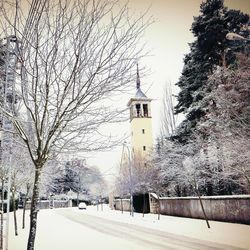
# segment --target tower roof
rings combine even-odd
[[[136,85],[136,89],[140,89],[140,78],[139,73],[138,62],[137,64],[137,74]]]
[[[140,79],[139,71],[138,62],[137,65],[137,70],[136,85],[136,92],[134,96],[132,97],[128,103],[128,107],[130,105],[132,101],[139,100],[145,100],[150,101],[152,100],[148,98],[143,92],[140,87],[141,84]]]
[[[147,98],[147,96],[142,92],[140,88],[137,89],[134,99],[135,98]]]
[[[136,93],[134,98],[147,98],[147,97],[142,91],[140,87],[141,81],[140,83],[140,78],[139,71],[138,62],[137,64],[137,72],[136,87]]]

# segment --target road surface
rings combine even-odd
[[[89,246],[91,244],[91,249],[100,249],[135,250],[152,250],[191,249],[203,250],[210,249],[224,249],[231,250],[242,249],[226,245],[220,244],[207,241],[199,240],[183,236],[168,233],[139,226],[110,220],[97,217],[84,213],[84,212],[65,210],[58,210],[55,212],[71,221],[81,225],[83,245]],[[102,239],[106,237],[106,241],[102,244]],[[81,248],[89,250],[89,247]]]

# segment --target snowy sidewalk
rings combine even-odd
[[[158,221],[158,214],[146,214],[142,218],[142,214],[136,213],[131,217],[129,212],[124,212],[111,210],[106,205],[102,211],[97,211],[96,206],[94,210],[94,208],[88,209],[87,213],[91,215],[126,223],[138,225],[170,233],[175,234],[181,235],[193,238],[215,242],[245,249],[250,249],[250,226],[241,224],[229,223],[213,221],[209,221],[211,228],[208,230],[205,220],[193,219],[180,217],[166,216],[161,215]]]
[[[133,218],[130,216],[129,212],[124,212],[111,210],[105,205],[103,211],[101,211],[101,206],[97,212],[97,207],[92,206],[87,208],[87,210],[79,210],[76,208],[65,208],[73,213],[79,214],[83,213],[125,223],[132,224],[154,229],[174,234],[181,235],[197,239],[215,242],[245,249],[250,249],[250,226],[246,225],[210,221],[211,229],[208,229],[204,220],[191,219],[185,218],[166,216],[161,216],[159,221],[156,214],[145,214],[144,218],[141,214],[135,213]],[[40,210],[39,212],[36,245],[35,250],[47,250],[68,249],[72,250],[79,249],[83,242],[88,236],[87,230],[85,235],[81,234],[82,226],[79,224],[69,220],[59,214],[61,209],[51,209],[49,210]],[[25,250],[26,248],[29,225],[27,220],[26,229],[21,229],[21,218],[22,210],[18,210],[18,229],[19,235],[14,237],[13,216],[11,212],[10,226],[9,249],[12,250]],[[78,244],[78,248],[72,248],[72,243],[73,241],[76,247]],[[89,250],[86,246],[81,249]],[[27,219],[29,217],[27,212]],[[49,243],[50,248],[47,247]]]

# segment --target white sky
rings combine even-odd
[[[170,82],[174,85],[178,80],[182,71],[184,55],[189,52],[189,48],[188,44],[194,40],[193,36],[190,30],[193,20],[193,16],[198,16],[200,7],[201,0],[130,0],[131,11],[137,13],[143,12],[150,6],[149,14],[155,21],[147,30],[145,36],[145,40],[150,51],[151,56],[139,62],[139,67],[145,67],[152,72],[146,77],[141,79],[141,87],[148,97],[153,99],[152,106],[152,112],[153,134],[154,140],[159,132],[160,111],[161,102],[163,95],[163,89],[166,83]],[[114,149],[112,152],[95,154],[95,156],[89,159],[88,162],[98,166],[108,180],[112,180],[120,161],[122,146]],[[224,5],[234,9],[240,9],[244,12],[250,14],[250,0],[226,0]],[[129,132],[130,126],[129,121],[117,127],[112,128],[112,132],[123,134]],[[124,108],[129,100],[129,96],[128,99],[124,98],[119,101],[124,103]],[[179,92],[175,86],[174,93]]]

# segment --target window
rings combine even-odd
[[[139,117],[140,117],[140,104],[136,104],[135,107],[136,105],[136,116]]]
[[[142,134],[145,134],[145,129],[142,129]]]
[[[143,113],[144,117],[148,117],[148,105],[147,104],[143,104]]]
[[[143,146],[143,151],[146,151],[146,146]]]

